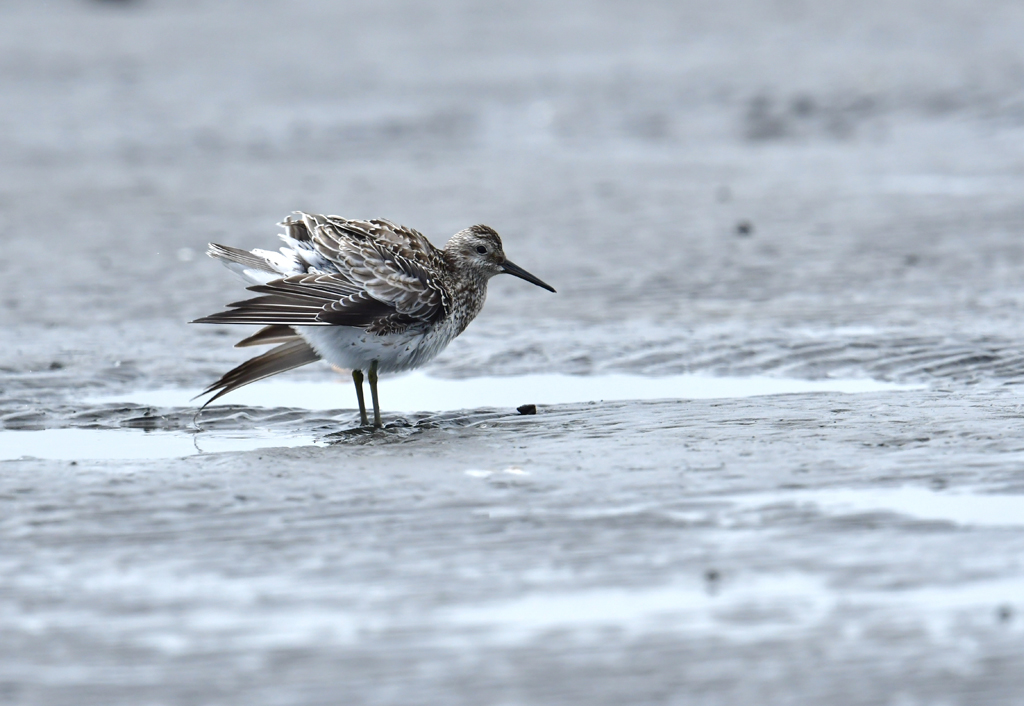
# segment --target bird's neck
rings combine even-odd
[[[463,275],[455,278],[452,295],[453,318],[459,334],[462,332],[475,317],[479,314],[483,307],[486,299],[488,278],[471,273],[461,273]]]

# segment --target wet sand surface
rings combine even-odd
[[[0,323],[0,452],[35,443],[0,459],[0,702],[15,704],[1017,704],[1024,690],[1024,236],[1024,8],[1014,2],[932,3],[562,3],[376,3],[359,8],[328,2],[44,2],[0,7]],[[437,244],[467,224],[486,222],[502,233],[510,258],[560,290],[556,296],[511,278],[494,280],[485,313],[425,372],[452,381],[546,374],[592,379],[594,400],[555,404],[523,395],[454,411],[442,401],[420,412],[388,411],[388,379],[381,382],[385,430],[357,430],[350,387],[325,365],[295,371],[288,380],[337,388],[337,410],[265,403],[215,405],[196,420],[194,406],[145,402],[147,391],[197,392],[246,355],[231,347],[241,331],[184,324],[239,298],[240,285],[203,253],[206,242],[273,248],[276,222],[295,209],[389,219],[421,229]],[[624,375],[890,383],[860,394],[826,391],[746,396],[722,382],[722,398],[602,399],[601,380]]]

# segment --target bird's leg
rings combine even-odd
[[[368,377],[373,405],[374,421],[374,427],[379,428],[382,426],[380,412],[377,387],[378,377],[377,373],[378,365],[378,361],[374,359],[371,363],[368,373]]]
[[[367,412],[365,405],[363,389],[363,381],[364,379],[362,371],[355,368],[352,372],[352,376],[355,386],[359,409],[361,426],[368,426]]]

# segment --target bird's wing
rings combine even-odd
[[[308,232],[317,251],[336,265],[340,272],[376,300],[389,305],[399,314],[425,321],[432,321],[444,314],[449,304],[447,294],[433,273],[445,266],[441,253],[419,232],[384,220],[358,221],[332,216],[317,216],[302,214]]]
[[[230,304],[229,310],[198,319],[194,323],[254,324],[266,326],[317,326],[340,325],[363,326],[372,324],[377,318],[395,313],[393,308],[374,299],[355,285],[339,275],[296,275],[247,288],[263,295]]]
[[[341,325],[365,328],[372,333],[398,333],[412,324],[429,322],[441,307],[410,307],[400,296],[390,301],[384,301],[340,275],[299,275],[247,288],[262,295],[230,304],[228,310],[198,319],[193,323],[250,324],[269,326],[318,326]],[[397,288],[404,296],[408,296],[407,291]],[[377,287],[389,293],[385,285]]]
[[[332,216],[296,212],[302,222],[289,221],[285,223],[293,237],[299,240],[307,240],[327,247],[328,252],[320,251],[327,256],[329,251],[345,247],[347,242],[373,242],[381,248],[426,265],[431,264],[441,253],[423,234],[415,230],[384,219],[358,220]]]
[[[257,324],[267,326],[313,326],[340,325],[360,327],[374,334],[398,333],[415,324],[435,322],[449,310],[448,294],[433,273],[445,266],[440,252],[416,231],[383,221],[353,221],[334,216],[323,216],[300,213],[301,221],[286,221],[287,237],[330,262],[335,272],[299,274],[280,278],[247,289],[264,295],[231,304],[229,310],[198,319],[196,323]]]

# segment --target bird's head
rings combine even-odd
[[[445,247],[445,251],[460,267],[468,269],[475,274],[485,279],[504,273],[513,275],[555,293],[554,288],[508,260],[504,254],[501,239],[497,232],[485,225],[474,225],[457,233],[450,239]]]

